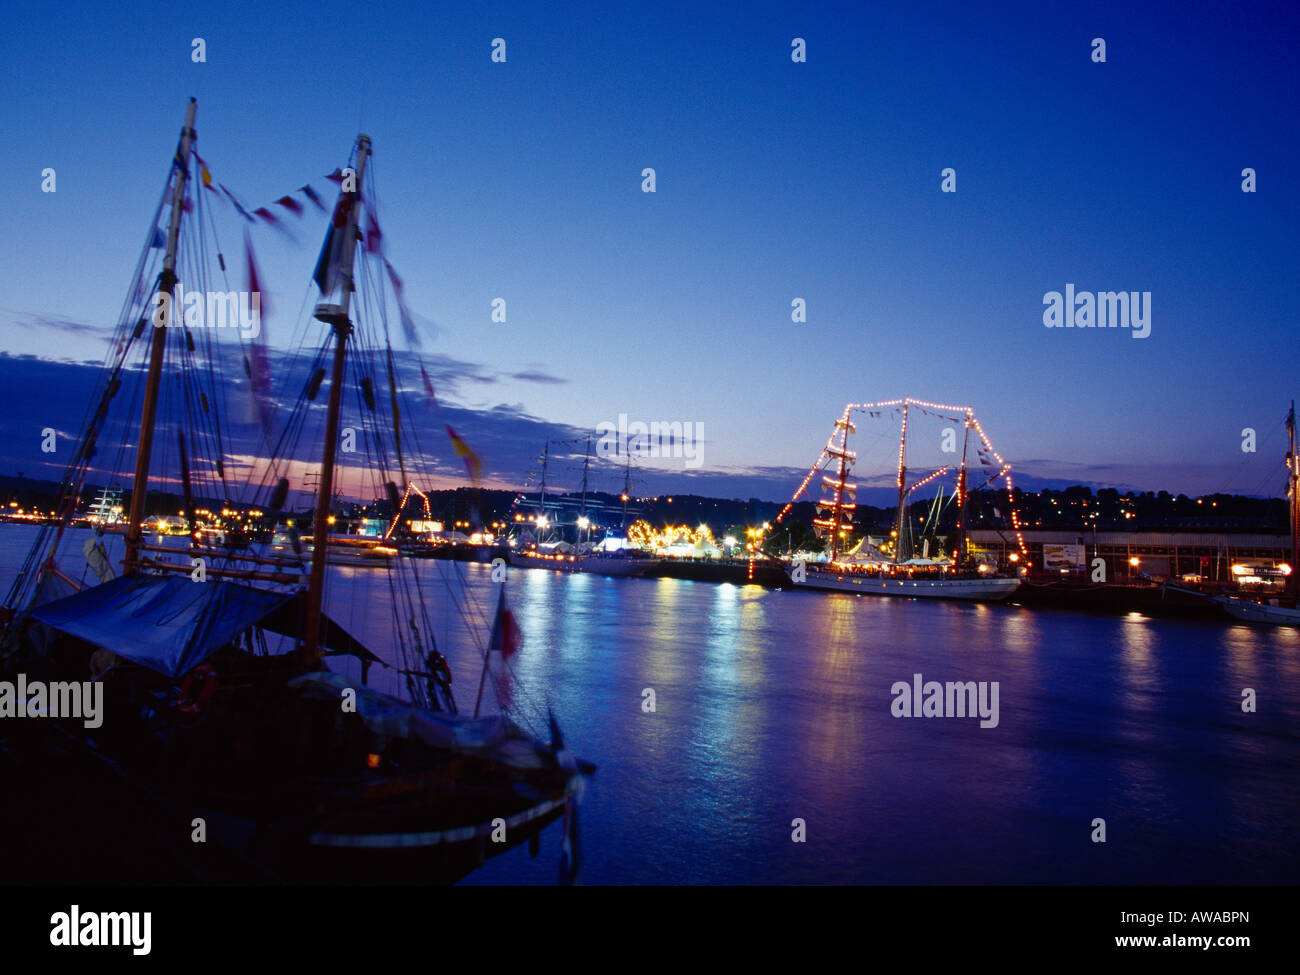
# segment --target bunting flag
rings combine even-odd
[[[251,222],[253,219],[251,216],[239,202],[233,193],[223,184],[218,184],[221,191],[244,219]]]
[[[389,261],[384,258],[384,265],[394,289],[399,311],[400,320],[404,335],[413,349],[417,350],[422,348],[422,341],[417,327],[414,318],[404,300],[404,283]]]
[[[422,361],[420,367],[425,391],[429,399],[430,405],[433,409],[437,407],[437,401],[434,387],[427,371]]]
[[[200,167],[200,179],[205,188],[225,197],[245,220],[252,222],[259,220],[273,226],[279,226],[279,220],[268,206],[259,207],[250,213],[224,184],[215,183],[209,167],[198,153],[194,151],[194,156]],[[310,184],[305,184],[292,194],[287,194],[274,201],[275,205],[281,206],[296,216],[301,216],[305,211],[302,203],[294,196],[299,193],[322,212],[326,212],[326,207],[320,196]]]
[[[496,650],[500,652],[503,659],[507,659],[518,650],[522,642],[522,634],[514,615],[506,606],[504,585],[502,586],[499,598],[492,632],[488,648],[489,652]]]
[[[340,185],[342,184],[343,178],[341,169],[337,169],[326,177],[326,178]]]
[[[194,157],[199,164],[200,168],[200,176],[202,185],[210,191],[217,192],[216,188],[214,187],[211,173],[205,162],[197,151],[192,151]]]
[[[259,295],[259,306],[260,326],[257,333],[251,340],[249,371],[254,402],[259,419],[267,436],[271,436],[271,391],[270,374],[265,343],[266,337],[265,320],[269,306],[261,289],[260,280],[248,230],[245,227],[244,238],[247,262],[248,291]]]
[[[166,240],[165,235],[160,227],[155,227],[153,237],[149,247],[152,249],[159,249],[165,247]]]
[[[342,235],[336,235],[334,225],[332,221],[327,230],[313,275],[313,279],[323,295],[327,294],[332,291],[336,282],[341,246]]]
[[[380,252],[382,245],[382,233],[373,212],[367,207],[366,214],[365,247],[368,253],[374,254]]]
[[[398,275],[390,262],[385,259],[384,265],[395,291],[400,301],[403,295],[404,285],[403,281]]]
[[[482,478],[482,465],[481,460],[449,424],[444,424],[452,444],[454,452],[463,459],[471,480],[476,487],[480,485]]]
[[[248,285],[250,294],[259,294],[259,315],[263,320],[269,313],[269,304],[260,285],[260,279],[253,250],[251,244],[251,240],[246,228],[244,235],[246,249],[248,276]]]
[[[326,212],[326,208],[320,197],[310,185],[305,185],[298,190],[322,212]]]
[[[487,649],[484,668],[491,670],[494,674],[498,698],[502,709],[510,708],[512,700],[512,689],[511,670],[505,664],[509,657],[517,651],[522,641],[521,632],[512,612],[506,607],[505,596],[505,586],[502,585]],[[497,651],[501,656],[494,659],[492,651]]]

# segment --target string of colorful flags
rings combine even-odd
[[[224,184],[215,180],[208,163],[195,151],[201,185],[220,199],[227,201],[246,222],[283,229],[281,217],[271,207],[280,207],[295,217],[302,217],[307,202],[323,213],[329,212],[319,193],[308,183],[264,206],[253,208],[244,205],[235,193]],[[438,409],[436,392],[422,355],[424,345],[421,334],[405,298],[404,282],[383,252],[383,234],[373,210],[365,208],[362,241],[366,252],[381,258],[396,299],[403,334],[416,358],[430,409]],[[331,219],[313,277],[323,295],[332,291],[338,282],[337,271],[342,251],[342,235],[336,232],[346,225],[355,196],[341,194]],[[270,373],[263,329],[251,341],[251,354],[244,364],[252,384],[258,413],[264,429],[270,430],[271,408]],[[444,424],[454,451],[462,460],[475,487],[481,487],[483,468],[481,459],[449,424]],[[250,293],[261,291],[251,238],[246,227],[244,239]],[[344,178],[341,169],[324,177],[341,186]],[[155,228],[155,246],[164,246],[161,229]],[[266,317],[267,305],[263,298],[260,312]]]
[[[328,211],[318,192],[308,183],[289,194],[283,195],[271,204],[254,208],[245,207],[234,193],[224,184],[215,181],[209,167],[196,150],[193,154],[200,167],[200,181],[203,187],[228,201],[240,216],[250,223],[259,222],[273,226],[280,226],[280,218],[271,210],[271,206],[280,206],[296,217],[304,213],[304,204],[297,199],[298,195],[315,206],[321,213]],[[337,170],[325,178],[341,184],[343,178],[341,171]]]

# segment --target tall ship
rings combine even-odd
[[[612,510],[592,497],[590,491],[592,440],[587,436],[583,455],[582,482],[576,501],[573,495],[546,495],[552,446],[572,448],[584,440],[546,441],[541,459],[540,476],[536,499],[529,499],[527,485],[512,505],[510,514],[518,528],[511,537],[508,557],[510,564],[517,567],[621,577],[644,576],[659,563],[658,559],[630,544],[628,534],[631,475],[631,454],[624,465],[624,476],[619,508]]]
[[[847,592],[863,595],[991,601],[1006,600],[1020,585],[1020,570],[970,550],[964,537],[972,491],[984,492],[999,481],[1006,487],[1009,528],[1023,556],[1025,549],[1012,503],[1011,466],[997,453],[970,407],[950,406],[909,398],[846,406],[816,463],[772,524],[778,527],[818,478],[821,491],[812,528],[825,543],[826,553],[789,556],[785,571],[792,588]],[[890,442],[888,428],[897,423],[897,511],[888,537],[876,537],[866,530],[856,542],[859,484],[849,480],[859,459],[849,440],[858,430],[855,418],[863,415],[877,426],[870,443],[877,448]],[[940,453],[951,453],[955,462],[915,472],[913,455],[918,417],[951,425],[936,431]],[[936,491],[919,523],[910,512],[916,492],[932,485]],[[944,498],[944,478],[952,478],[952,491]],[[972,490],[969,483],[973,470],[981,480]]]
[[[404,401],[402,370],[419,359],[398,277],[383,251],[368,135],[358,136],[346,165],[330,177],[340,188],[331,213],[309,186],[278,201],[284,213],[303,213],[302,196],[329,215],[313,280],[320,298],[301,319],[288,353],[270,349],[263,331],[198,326],[159,296],[233,293],[212,210],[230,203],[246,223],[248,294],[260,294],[247,226],[271,209],[243,207],[196,153],[196,103],[192,99],[100,380],[61,486],[61,521],[41,531],[8,591],[0,617],[0,678],[101,683],[106,717],[96,729],[76,718],[3,722],[4,747],[37,747],[44,754],[101,762],[158,803],[165,822],[205,821],[208,834],[288,882],[455,882],[491,857],[525,843],[535,848],[545,825],[563,820],[560,879],[572,880],[578,864],[577,803],[592,767],[568,750],[554,715],[539,715],[546,739],[498,693],[520,637],[502,583],[493,611],[462,597],[441,602],[442,613],[459,613],[482,657],[474,711],[463,711],[434,631],[447,632],[429,602],[420,563],[393,557],[367,575],[387,574],[350,618],[344,570],[327,573],[331,536],[331,502],[347,472],[376,496],[422,467],[423,412]],[[186,514],[210,498],[224,499],[227,511],[259,512],[271,524],[286,522],[290,480],[308,467],[320,469],[310,537],[294,552],[267,545],[223,546],[204,534],[158,542],[145,532],[151,490],[180,492]],[[103,536],[85,551],[91,582],[64,544],[88,471],[131,486],[124,538]],[[256,446],[235,439],[233,397],[248,393]],[[396,356],[388,327],[400,320],[408,345]],[[355,440],[365,447],[344,464],[338,454]]]

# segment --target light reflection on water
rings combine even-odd
[[[584,880],[600,883],[935,882],[1087,883],[1296,882],[1300,860],[1295,843],[1300,747],[1300,632],[1241,625],[1115,617],[661,580],[616,579],[511,569],[508,595],[525,638],[515,661],[516,702],[543,736],[549,704],[575,751],[599,765],[582,806]],[[496,592],[488,566],[429,561],[415,567],[439,618],[437,640],[450,660],[461,710],[471,710]],[[893,718],[890,687],[918,672],[928,681],[999,681],[999,725],[980,729],[978,719]],[[330,612],[359,637],[388,632],[386,573],[331,568]],[[522,848],[489,862],[469,883],[553,883],[559,835],[552,826],[536,862]],[[7,581],[24,550],[26,529],[0,528],[0,579]],[[791,820],[806,820],[807,844],[791,843]],[[1089,841],[1096,816],[1107,821],[1107,844]],[[1255,688],[1259,710],[1242,712],[1241,691]],[[472,637],[459,622],[458,603],[476,623]],[[654,713],[642,709],[646,688],[655,691]]]

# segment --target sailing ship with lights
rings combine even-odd
[[[248,497],[244,507],[282,521],[291,473],[306,464],[296,445],[319,455],[320,481],[311,537],[314,552],[326,551],[345,392],[358,392],[348,417],[368,446],[365,473],[378,485],[407,475],[417,453],[417,411],[402,407],[389,331],[383,268],[398,282],[379,246],[369,137],[359,136],[343,178],[315,275],[321,294],[312,322],[303,323],[304,342],[280,373],[283,394],[262,401],[296,403],[289,416],[264,428],[270,457],[237,479],[225,397],[229,383],[219,373],[237,355],[209,329],[150,327],[150,294],[169,294],[179,279],[212,293],[211,254],[226,271],[205,191],[216,189],[194,148],[196,103],[191,100],[164,191],[88,417],[62,486],[63,519],[37,537],[0,613],[0,672],[74,682],[92,679],[105,687],[103,726],[89,730],[77,719],[44,723],[68,754],[101,759],[163,805],[162,819],[204,818],[210,839],[224,840],[278,878],[290,881],[454,881],[497,854],[526,842],[534,849],[543,826],[564,818],[561,878],[570,881],[576,868],[576,802],[591,766],[570,754],[552,717],[547,742],[508,714],[460,714],[415,562],[389,559],[389,603],[366,603],[359,636],[338,623],[340,602],[322,559],[255,546],[219,547],[202,535],[151,544],[143,529],[150,486],[178,485],[190,513],[196,497]],[[97,444],[123,443],[105,466],[132,491],[119,576],[101,546],[85,555],[100,582],[82,586],[61,550],[87,474],[99,464]],[[517,640],[502,588],[483,657],[480,701],[494,655],[503,661]],[[269,378],[266,348],[248,344],[240,349],[250,386]],[[327,406],[312,408],[329,364]],[[389,379],[387,396],[375,396],[375,374]],[[120,409],[141,402],[138,425]],[[125,481],[131,443],[136,444],[133,477]],[[250,249],[249,290],[257,290]]]
[[[791,558],[785,570],[793,588],[900,597],[999,601],[1008,598],[1021,584],[1015,565],[1002,566],[969,552],[965,538],[972,469],[985,479],[973,489],[982,490],[1001,480],[1005,486],[1012,530],[1022,558],[1026,550],[1012,503],[1011,467],[994,449],[970,407],[955,407],[908,398],[883,402],[847,405],[819,458],[773,524],[779,525],[820,474],[822,493],[812,525],[829,549],[824,559]],[[858,455],[850,446],[850,436],[857,432],[855,416],[898,421],[897,513],[890,539],[876,540],[868,533],[855,545],[849,544],[855,529],[857,484],[850,480]],[[909,466],[909,423],[920,414],[953,424],[947,441],[954,454],[960,446],[960,464],[940,466],[916,478]],[[920,531],[915,531],[908,509],[916,492],[930,485],[939,486]],[[956,511],[951,536],[939,535],[940,518],[948,504]],[[945,505],[941,479],[951,476],[955,482]],[[957,424],[963,432],[959,444],[955,434]]]
[[[530,505],[525,502],[527,489],[516,500],[511,512],[519,518],[520,530],[511,537],[508,550],[509,563],[517,567],[621,577],[643,576],[660,563],[659,559],[632,546],[627,538],[631,482],[630,456],[625,465],[619,528],[601,526],[601,506],[588,504],[592,439],[587,437],[579,505],[571,523],[565,521],[565,505],[547,497],[546,488],[552,442],[548,440],[543,452],[537,501]],[[559,441],[558,445],[575,444],[580,441]]]

